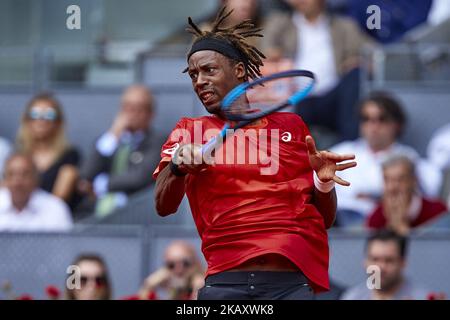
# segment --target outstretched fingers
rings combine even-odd
[[[355,159],[355,155],[353,154],[346,154],[342,155],[334,153],[330,151],[323,151],[327,159],[332,160],[338,162],[346,161]]]
[[[358,166],[356,165],[358,164],[354,161],[346,163],[343,164],[340,164],[336,165],[336,170],[338,171],[342,171],[350,168]]]
[[[306,146],[307,144],[308,153],[312,155],[317,153],[318,152],[316,147],[314,139],[310,136],[309,135],[305,137]]]
[[[350,183],[335,175],[333,178],[333,182],[334,181],[339,184],[343,186],[350,186]]]

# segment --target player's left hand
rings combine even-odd
[[[349,186],[351,184],[349,182],[344,180],[336,175],[336,171],[342,171],[356,166],[357,164],[355,161],[347,162],[343,164],[338,164],[341,162],[356,159],[354,154],[341,155],[328,151],[317,151],[314,139],[310,136],[307,136],[305,140],[307,145],[308,153],[310,164],[312,168],[316,173],[319,179],[324,182],[327,182],[332,180],[341,185],[345,186]]]

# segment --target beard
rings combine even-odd
[[[395,275],[397,276],[390,277],[386,279],[386,278],[382,280],[381,285],[380,291],[389,291],[393,289],[400,284],[403,280],[401,276],[399,275]]]

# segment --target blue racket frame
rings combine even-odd
[[[275,106],[264,112],[261,112],[256,115],[255,114],[245,115],[241,115],[234,117],[230,115],[227,116],[227,120],[238,121],[238,123],[232,129],[238,129],[247,125],[256,120],[287,107],[293,105],[300,103],[312,90],[316,81],[314,74],[310,71],[304,70],[290,70],[269,75],[269,76],[259,78],[253,81],[243,83],[237,86],[228,93],[223,100],[221,106],[222,111],[230,108],[236,100],[244,94],[248,89],[258,85],[262,85],[266,82],[282,78],[299,77],[306,77],[312,80],[309,85],[293,94],[284,102]],[[227,130],[231,128],[230,123],[226,123],[219,134],[204,145],[202,149],[203,154],[210,150],[216,143],[218,137],[220,137],[222,141],[226,136]]]

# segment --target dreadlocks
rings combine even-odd
[[[217,15],[216,19],[213,23],[211,31],[202,31],[192,20],[190,16],[188,19],[189,26],[186,30],[195,36],[193,44],[188,54],[188,59],[194,52],[202,50],[212,50],[217,51],[234,60],[244,62],[246,74],[250,78],[255,79],[261,76],[260,68],[263,64],[262,60],[266,57],[255,47],[246,43],[246,38],[253,37],[264,37],[259,33],[263,28],[256,28],[249,18],[233,26],[227,27],[222,26],[223,22],[232,14],[233,10],[226,12],[226,7],[224,6]]]

